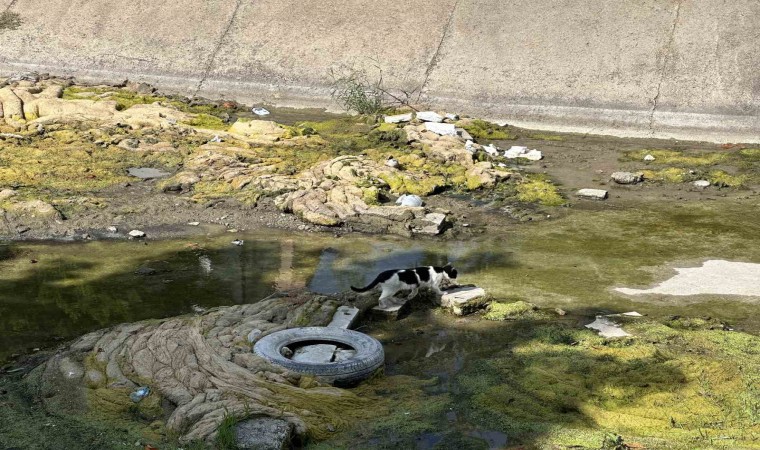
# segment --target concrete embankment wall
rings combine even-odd
[[[371,74],[380,66],[387,87],[422,90],[422,100],[431,106],[539,128],[609,134],[739,142],[760,142],[760,0],[201,0],[164,1],[146,0],[0,0],[0,11],[6,8],[21,15],[22,25],[16,30],[0,30],[0,75],[29,70],[103,81],[130,79],[151,82],[163,90],[188,94],[286,105],[329,106],[329,70],[344,67],[364,68]]]

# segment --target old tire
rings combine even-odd
[[[314,376],[337,385],[353,385],[367,378],[384,366],[384,351],[381,343],[374,338],[365,334],[351,330],[331,327],[307,327],[282,330],[263,337],[254,346],[254,353],[270,362],[281,366],[295,372]],[[308,363],[294,361],[281,355],[281,349],[300,342],[316,342],[314,341],[340,343],[356,350],[356,354],[348,360],[329,363]]]

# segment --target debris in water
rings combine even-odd
[[[584,326],[587,328],[597,330],[600,336],[607,338],[618,337],[626,337],[631,335],[623,330],[620,325],[616,324],[603,316],[597,316],[595,321]]]
[[[650,162],[655,160],[655,157],[653,155],[649,154],[648,154],[642,159],[645,161]]]
[[[135,403],[136,403],[140,402],[143,398],[147,397],[150,393],[151,392],[149,387],[145,386],[137,389],[130,394],[130,399]]]
[[[400,165],[399,161],[392,156],[389,156],[385,163],[386,166],[393,168],[398,168]]]
[[[428,122],[439,123],[443,121],[444,117],[432,111],[424,111],[416,113],[416,118],[421,121]]]
[[[241,240],[237,239],[230,242],[234,245],[239,246],[243,246],[244,244],[244,240]]]
[[[209,274],[212,270],[212,264],[210,258],[207,256],[203,255],[199,257],[199,262],[202,272]]]
[[[533,161],[537,161],[543,158],[542,152],[535,149],[530,150],[524,146],[513,146],[506,150],[503,156],[509,159],[524,158]]]
[[[254,107],[256,108],[252,108],[252,112],[257,115],[260,116],[266,116],[270,114],[270,113],[267,109],[259,107]]]
[[[441,123],[431,122],[425,122],[425,129],[433,133],[443,136],[457,136],[456,127],[452,124]]]
[[[136,230],[133,230],[128,233],[130,237],[135,238],[144,238],[146,235],[146,233],[140,230],[134,229]]]
[[[198,221],[194,222],[188,222],[187,225],[194,226],[199,226],[200,224],[200,222],[196,222]]]
[[[402,114],[389,116],[385,116],[384,120],[386,124],[387,123],[391,123],[395,124],[396,123],[407,122],[411,121],[413,117],[413,113],[410,113],[406,114]]]
[[[489,146],[484,146],[483,149],[487,153],[492,156],[498,156],[499,152],[499,149],[495,146],[492,144],[487,145]]]
[[[405,195],[400,196],[396,201],[396,204],[403,206],[415,207],[419,207],[423,205],[423,201],[420,196],[408,194],[410,195]]]

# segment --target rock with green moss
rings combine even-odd
[[[501,321],[515,319],[525,316],[537,310],[537,306],[523,300],[509,303],[492,302],[487,308],[484,318],[488,320]]]

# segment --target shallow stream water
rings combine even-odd
[[[305,287],[317,293],[336,293],[368,282],[381,270],[422,265],[441,265],[451,261],[460,272],[460,284],[473,283],[483,287],[497,300],[527,300],[545,308],[562,308],[580,317],[593,317],[595,313],[633,311],[654,316],[680,315],[717,317],[740,329],[756,333],[760,330],[758,298],[710,295],[673,298],[663,295],[627,296],[613,291],[615,287],[646,287],[675,275],[674,267],[699,266],[706,258],[760,263],[760,250],[756,244],[760,231],[749,215],[736,211],[730,216],[731,204],[720,211],[711,206],[689,205],[663,212],[615,211],[576,213],[560,220],[505,229],[500,236],[482,235],[459,241],[409,240],[392,237],[340,237],[270,231],[245,234],[202,235],[184,239],[161,241],[104,241],[81,243],[4,243],[0,248],[0,360],[116,323],[191,313],[194,305],[202,308],[254,302],[277,290]],[[230,243],[235,238],[244,240],[242,247]]]

